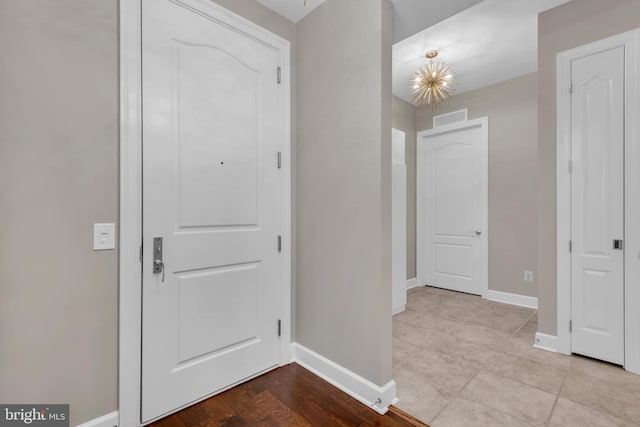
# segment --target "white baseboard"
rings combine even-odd
[[[410,289],[418,286],[417,282],[417,278],[407,279],[406,285],[407,289]]]
[[[119,422],[118,417],[118,410],[108,414],[92,420],[77,426],[78,427],[117,427]]]
[[[486,295],[483,297],[492,301],[530,308],[534,309],[538,309],[538,298],[492,290],[488,290]]]
[[[381,414],[385,414],[391,404],[396,401],[396,383],[392,380],[382,387],[378,386],[364,378],[311,350],[297,343],[292,343],[292,349],[293,361],[341,390],[372,409]]]
[[[406,305],[401,305],[403,306],[396,307],[392,309],[392,315],[394,316],[397,314],[404,312],[406,308]]]
[[[558,344],[558,337],[537,332],[535,336],[535,340],[534,347],[540,349],[552,352],[557,352]]]

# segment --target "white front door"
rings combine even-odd
[[[205,2],[189,1],[143,0],[143,227],[142,422],[160,417],[276,366],[279,362],[279,323],[282,295],[278,237],[282,232],[282,198],[277,157],[283,138],[282,115],[282,93],[278,84],[279,51],[208,14]],[[165,271],[153,272],[154,240],[157,236],[163,238],[162,259]]]
[[[487,282],[487,118],[443,126],[418,133],[418,213],[418,280],[420,284],[480,295],[486,291]]]
[[[572,162],[571,185],[571,238],[572,242],[571,263],[571,318],[572,322],[571,347],[572,352],[619,364],[624,364],[624,254],[623,250],[624,218],[624,46],[573,60],[571,64],[572,93],[571,98],[571,154]]]

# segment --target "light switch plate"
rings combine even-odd
[[[111,250],[115,249],[115,224],[111,223],[99,223],[94,225],[94,245],[93,249],[96,251],[105,250]]]

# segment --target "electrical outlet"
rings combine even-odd
[[[529,282],[533,282],[533,272],[531,271],[524,271],[524,281]]]

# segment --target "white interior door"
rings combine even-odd
[[[143,0],[143,232],[144,236],[142,346],[142,420],[147,421],[167,414],[279,364],[279,320],[281,312],[281,277],[278,242],[281,231],[281,199],[277,161],[279,146],[283,140],[280,90],[277,81],[278,51],[209,15],[205,2],[188,2],[191,6],[167,0]],[[154,237],[163,237],[163,273],[153,273]]]
[[[394,315],[405,310],[407,299],[407,290],[406,285],[407,277],[407,262],[406,251],[407,229],[407,176],[405,160],[405,133],[397,129],[392,129],[392,307]]]
[[[622,249],[624,230],[624,46],[573,60],[571,64],[571,75],[573,90],[571,97],[571,154],[572,160],[571,189],[572,241],[571,264],[571,318],[572,322],[571,343],[572,352],[585,355],[618,364],[624,364],[624,253]],[[619,249],[615,249],[614,240],[620,240]]]
[[[480,295],[485,294],[487,286],[487,119],[483,118],[445,126],[418,133],[418,279],[420,284]]]

